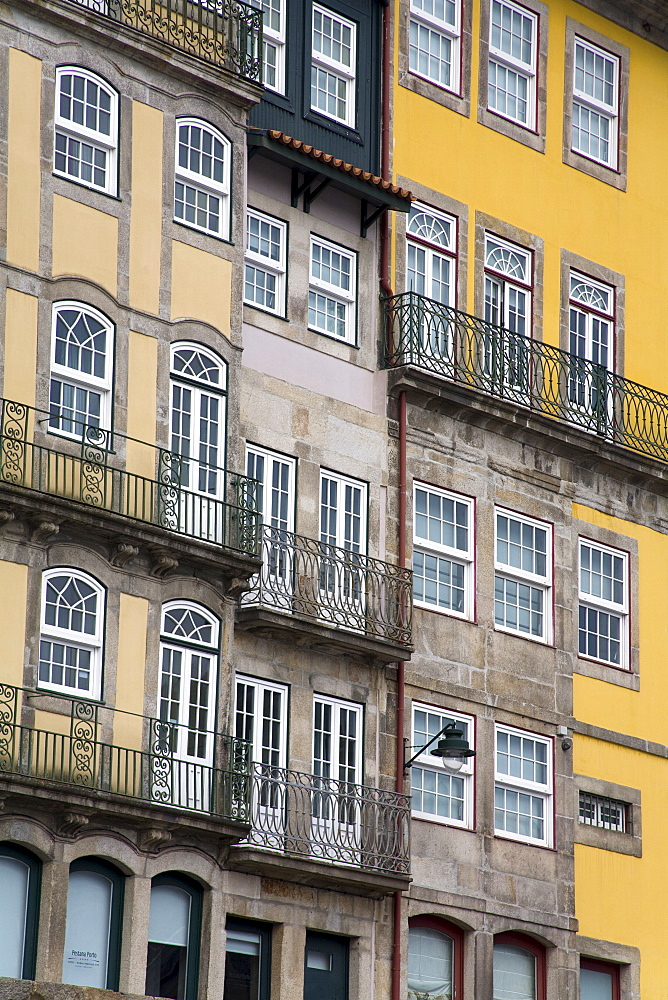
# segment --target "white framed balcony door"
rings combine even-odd
[[[320,606],[319,617],[324,621],[355,630],[364,630],[365,582],[363,562],[366,555],[366,539],[367,489],[366,484],[332,473],[322,471],[320,483],[320,572],[319,576]]]
[[[263,527],[262,555],[263,561],[261,581],[256,577],[251,580],[250,601],[254,600],[254,596],[260,589],[263,603],[291,612],[295,580],[294,530],[295,526],[295,481],[296,463],[294,459],[249,444],[247,448],[246,467],[247,476],[258,483],[255,496],[257,509],[261,512]]]
[[[215,731],[215,714],[218,662],[217,650],[218,634],[218,621],[203,608],[188,602],[178,603],[172,602],[164,607],[160,662],[160,682],[155,737],[152,741],[152,798],[187,808],[207,811],[213,808]]]
[[[249,840],[270,849],[283,850],[287,808],[286,795],[287,787],[285,774],[286,758],[286,723],[287,689],[282,686],[238,675],[236,685],[235,734],[237,738],[246,740],[252,745],[252,829]]]
[[[170,451],[176,458],[171,471],[171,482],[179,488],[178,509],[173,515],[178,519],[178,530],[201,539],[220,543],[224,541],[225,494],[226,432],[226,364],[212,352],[198,344],[176,344],[172,348],[170,422]]]
[[[318,696],[314,700],[313,785],[311,812],[311,848],[313,856],[329,861],[358,864],[361,858],[361,794],[360,789],[362,773],[362,706]]]

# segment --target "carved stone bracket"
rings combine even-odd
[[[243,593],[247,592],[250,588],[250,584],[249,579],[236,577],[224,577],[224,595],[226,600],[236,602]]]
[[[15,519],[15,512],[7,508],[0,508],[0,529]]]
[[[111,564],[119,568],[123,568],[135,558],[139,552],[139,547],[121,539],[115,539],[112,543],[109,557]]]
[[[171,840],[171,831],[163,828],[148,828],[143,831],[140,837],[140,849],[149,853],[156,853]]]
[[[150,550],[152,559],[150,569],[151,574],[159,578],[163,577],[171,570],[175,569],[178,565],[178,559],[173,556],[167,549],[157,546],[153,546]]]
[[[79,833],[89,822],[89,817],[86,813],[68,812],[64,813],[57,828],[57,833],[61,836],[71,838],[75,838]]]
[[[43,544],[53,536],[58,534],[60,527],[57,522],[44,519],[38,518],[30,520],[30,540],[37,544]]]

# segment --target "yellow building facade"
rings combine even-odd
[[[530,889],[513,890],[514,915],[489,896],[487,913],[499,913],[495,942],[541,946],[547,985],[517,990],[522,996],[661,997],[665,981],[662,882],[667,689],[661,660],[666,638],[666,395],[668,380],[663,250],[668,219],[663,191],[663,83],[668,72],[667,37],[647,4],[488,2],[395,4],[392,141],[394,178],[416,196],[407,228],[395,225],[389,348],[392,363],[423,370],[412,379],[396,378],[395,394],[408,400],[408,479],[426,480],[418,443],[440,451],[429,478],[440,497],[476,494],[478,548],[495,546],[495,561],[478,559],[478,607],[462,617],[495,630],[509,626],[498,587],[504,571],[498,522],[493,542],[482,502],[490,499],[552,529],[553,618],[546,631],[515,619],[508,630],[534,641],[535,673],[545,685],[543,642],[555,648],[554,698],[529,706],[532,688],[511,683],[520,647],[506,648],[508,685],[476,681],[475,695],[447,682],[420,693],[418,679],[408,676],[408,696],[476,719],[505,710],[517,730],[551,734],[558,771],[555,787],[556,827],[551,849],[573,855],[569,935],[560,941],[534,913]],[[414,835],[414,873],[409,915],[427,915],[464,930],[464,946],[478,926],[465,911],[476,908],[463,886],[439,896],[420,891],[421,871]],[[463,654],[489,671],[488,650],[465,646],[444,618],[429,628],[447,679]],[[538,846],[527,846],[505,869],[537,878],[546,863]],[[417,634],[424,614],[453,614],[452,605],[425,589],[417,600]],[[478,790],[477,832],[509,835],[503,815],[485,813]],[[503,949],[494,945],[492,996],[503,997]],[[589,577],[590,561],[618,573],[618,589]],[[435,824],[432,833],[463,858],[459,831],[450,830],[450,842]],[[483,491],[472,488],[471,461],[490,471]],[[491,588],[479,579],[483,570],[496,580],[494,609],[488,606]],[[471,969],[462,974],[463,996],[484,995],[470,990]],[[414,551],[425,548],[418,524],[415,520]],[[555,948],[572,952],[567,959],[556,958]],[[488,435],[482,453],[475,436]]]

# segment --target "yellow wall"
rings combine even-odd
[[[118,220],[112,216],[56,194],[53,203],[53,255],[52,270],[53,276],[69,275],[86,278],[100,285],[115,296],[117,292]]]
[[[146,644],[148,609],[148,601],[125,593],[121,593],[118,629],[118,657],[115,706],[117,711],[114,717],[114,742],[118,746],[130,749],[142,749],[142,716],[144,709],[144,683],[146,656]]]
[[[128,350],[128,389],[127,430],[128,436],[150,444],[155,441],[156,427],[157,363],[157,340],[130,330]],[[156,476],[156,467],[155,448],[144,446],[135,441],[127,441],[127,471],[153,480]]]
[[[191,318],[210,323],[226,336],[230,336],[231,266],[229,261],[177,241],[172,241],[172,279],[171,319]]]
[[[7,262],[37,272],[39,265],[40,227],[40,147],[41,61],[21,51],[9,49],[7,222]]]
[[[163,112],[134,100],[132,116],[132,199],[130,233],[129,270],[129,293],[131,306],[155,314],[159,313],[160,273],[163,198],[162,177],[163,137]]]
[[[543,238],[545,245],[543,340],[559,344],[560,302],[560,252],[563,248],[626,276],[625,376],[668,392],[668,339],[654,334],[668,326],[668,299],[664,293],[668,211],[664,176],[668,153],[668,131],[660,124],[657,97],[668,77],[668,53],[648,41],[618,27],[570,0],[549,3],[546,154],[542,154],[477,122],[478,80],[479,0],[474,0],[470,118],[453,112],[398,85],[394,92],[394,172],[409,182],[420,182],[469,206],[469,268],[468,301],[459,306],[473,312],[475,211],[480,211]],[[562,162],[565,30],[567,16],[630,48],[628,183],[626,194]],[[650,336],[651,351],[643,350]]]
[[[37,297],[7,288],[5,334],[5,353],[3,394],[5,398],[17,401],[31,406],[35,405],[36,379],[37,326]]]
[[[0,601],[0,635],[2,639],[2,682],[21,687],[24,681],[23,675],[24,655],[26,639],[26,608],[28,567],[23,565],[2,561],[0,565],[0,593],[3,597]]]

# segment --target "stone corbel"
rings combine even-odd
[[[60,529],[60,525],[55,521],[37,518],[30,521],[31,528],[30,533],[30,541],[37,544],[43,544],[58,533]]]
[[[89,823],[89,816],[85,813],[67,812],[62,815],[60,823],[57,828],[57,832],[59,836],[70,838],[76,838],[80,832]]]
[[[151,575],[160,578],[164,577],[168,572],[176,568],[179,564],[178,559],[171,554],[168,549],[158,546],[153,546],[150,548],[151,558],[151,564],[150,569]]]
[[[7,508],[0,508],[0,528],[5,526],[15,519],[15,512]]]
[[[115,539],[111,545],[109,560],[113,566],[117,567],[122,569],[138,555],[139,551],[138,547],[122,539]]]
[[[156,853],[170,841],[172,836],[171,831],[163,828],[148,828],[143,831],[140,837],[139,845],[141,850],[150,853]]]

